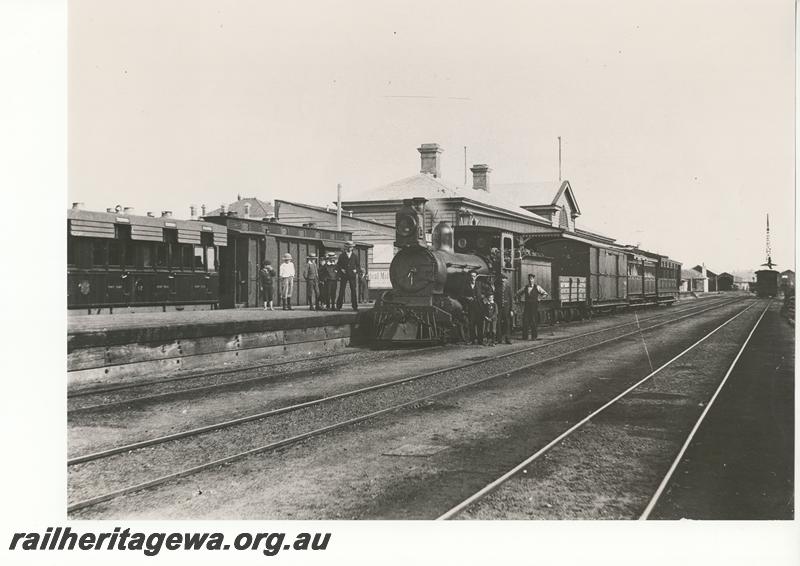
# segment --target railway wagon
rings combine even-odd
[[[135,307],[137,311],[202,310],[218,308],[219,302],[219,251],[227,245],[227,232],[223,227],[200,221],[176,220],[166,211],[161,217],[132,215],[130,210],[119,207],[102,212],[85,211],[76,203],[67,215],[67,304],[70,314],[113,313],[115,309]]]
[[[756,292],[758,297],[776,297],[778,294],[778,272],[770,269],[756,271]]]
[[[590,309],[599,312],[614,310],[619,307],[627,306],[628,283],[626,258],[623,251],[600,243],[566,235],[560,238],[537,243],[534,248],[552,260],[552,297],[556,320],[560,319],[569,320],[578,316],[585,316]]]
[[[279,268],[283,254],[288,253],[292,255],[296,271],[291,302],[296,306],[307,306],[306,285],[302,275],[309,256],[324,257],[326,253],[333,252],[338,257],[347,241],[352,239],[352,232],[321,229],[314,226],[297,226],[279,223],[272,220],[238,216],[232,213],[212,216],[206,216],[205,220],[225,228],[228,234],[228,245],[220,254],[220,308],[243,308],[260,306],[264,302],[263,292],[259,280],[259,271],[265,260],[269,260],[276,272]],[[368,253],[372,245],[356,242],[354,252],[358,258],[363,272],[368,275]],[[344,302],[350,304],[350,290],[348,286]],[[273,287],[278,288],[277,277]],[[359,296],[359,301],[363,302],[366,298]]]
[[[682,264],[665,256],[659,256],[657,267],[657,288],[658,302],[670,304],[676,301],[679,296],[681,273]]]

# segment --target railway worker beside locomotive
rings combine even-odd
[[[279,269],[279,274],[280,290],[283,310],[292,310],[291,302],[291,298],[293,291],[293,282],[296,274],[293,259],[290,253],[285,253],[283,256],[283,261]]]
[[[469,320],[469,339],[472,344],[483,343],[483,319],[482,308],[483,294],[477,271],[472,270],[466,283],[461,297]]]
[[[320,309],[319,278],[319,269],[316,263],[317,259],[315,255],[309,255],[307,258],[307,263],[304,269],[303,276],[306,283],[306,297],[309,310]]]
[[[538,305],[540,297],[544,297],[548,295],[546,291],[536,283],[535,274],[528,274],[528,284],[517,292],[517,297],[522,297],[524,306],[522,330],[522,336],[523,340],[527,340],[529,331],[533,341],[538,339],[537,319],[538,315]]]
[[[274,310],[273,305],[274,292],[273,283],[275,275],[275,271],[269,260],[265,260],[259,273],[259,277],[263,296],[264,306],[264,310]]]
[[[501,303],[499,307],[499,320],[500,336],[497,337],[497,343],[502,338],[505,344],[511,344],[512,322],[512,306],[513,298],[509,280],[506,273],[502,273],[501,278],[502,285],[501,290]]]
[[[494,294],[487,294],[484,300],[483,307],[483,328],[487,343],[488,346],[495,346],[497,334],[498,310],[497,305],[494,301]]]
[[[341,310],[344,300],[346,286],[349,285],[351,296],[351,305],[353,310],[358,310],[358,296],[357,279],[361,271],[360,263],[358,257],[354,252],[354,243],[348,240],[345,244],[345,249],[339,257],[336,267],[339,274],[340,284],[336,308],[337,310]]]

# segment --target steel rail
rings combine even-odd
[[[255,377],[196,387],[181,389],[93,405],[68,409],[68,413],[72,415],[84,413],[101,411],[106,409],[172,398],[178,398],[196,393],[268,380],[275,376],[262,376]],[[162,382],[166,383],[172,381],[206,377],[239,371],[243,372],[264,367],[288,363],[301,362],[305,360],[294,360],[290,362],[281,362],[277,364],[266,364],[262,366],[254,366],[250,368],[228,369],[221,372],[210,372],[200,375],[175,378]],[[657,314],[639,320],[648,321],[671,314],[678,314],[709,306],[707,303],[703,305],[691,305],[686,308]],[[576,338],[594,333],[625,327],[636,322],[628,322],[571,337]],[[732,304],[738,300],[714,300],[713,305]],[[306,373],[311,370],[300,370],[282,375],[285,376],[293,376]],[[498,359],[507,354],[513,354],[524,351],[530,351],[530,348],[499,355],[490,359]],[[347,352],[325,356],[321,356],[313,359],[320,359],[354,353]],[[411,352],[430,351],[431,347],[419,349],[405,350],[404,353]],[[95,392],[99,394],[117,390],[115,389],[108,389]],[[159,385],[159,381],[148,381],[146,385]],[[132,383],[131,385],[120,386],[120,389],[138,386]],[[557,342],[549,342],[548,345]],[[543,345],[532,348],[535,349]]]
[[[771,299],[753,327],[745,340],[716,390],[693,427],[675,459],[639,518],[639,520],[647,520],[677,468],[694,437],[719,394],[723,388],[754,333],[771,305]]]
[[[273,450],[383,415],[405,408],[414,406],[428,400],[466,389],[489,381],[519,373],[533,367],[594,348],[641,332],[637,330],[631,332],[527,364],[511,370],[501,372],[411,400],[314,430],[221,458],[137,484],[126,487],[68,505],[67,511],[72,512],[110,500],[123,495],[146,489],[205,470],[237,461],[251,455]],[[691,313],[675,319],[662,322],[641,330],[646,331],[690,317],[697,313]],[[738,316],[753,306],[753,303],[737,314]],[[407,382],[410,378],[405,378],[392,384]],[[130,450],[126,448],[114,452],[117,453]],[[339,396],[347,396],[354,393],[346,393]],[[372,386],[368,389],[373,389],[378,386]],[[247,419],[254,420],[255,416]],[[707,310],[719,307],[712,307]]]
[[[454,517],[476,502],[482,499],[504,484],[510,479],[568,437],[574,433],[601,413],[644,383],[648,381],[656,375],[699,345],[734,320],[758,304],[754,302],[714,329],[640,380],[567,429],[523,461],[508,471],[438,517],[437,520],[448,520]]]
[[[605,331],[614,330],[631,324],[624,324],[557,340],[522,349],[427,372],[336,394],[245,416],[163,436],[128,444],[68,459],[67,465],[71,466],[105,458],[122,453],[214,431],[270,417],[329,402],[378,390],[483,364],[549,347]],[[737,301],[714,305],[667,321],[615,337],[599,343],[600,344],[619,339],[670,323],[679,321],[689,317],[732,304]],[[577,349],[570,352],[579,352],[583,349]]]

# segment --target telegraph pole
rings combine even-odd
[[[561,136],[558,136],[558,159],[559,183],[563,182],[562,181],[562,153],[561,140]]]
[[[337,231],[341,231],[342,227],[341,220],[342,211],[341,210],[342,205],[341,192],[341,183],[337,183]]]

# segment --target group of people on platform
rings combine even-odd
[[[306,285],[306,301],[310,310],[341,310],[345,297],[346,290],[349,285],[352,309],[357,311],[359,297],[366,297],[368,289],[368,277],[361,266],[352,241],[347,241],[338,259],[335,252],[329,252],[323,257],[318,258],[314,255],[307,256],[307,262],[301,274]],[[292,299],[294,288],[294,280],[297,275],[292,255],[284,252],[277,274],[269,260],[265,261],[259,273],[264,305],[264,310],[274,310],[273,303],[274,292],[273,283],[276,274],[279,280],[279,288],[282,310],[292,310]]]
[[[461,296],[461,300],[468,327],[469,343],[493,346],[501,341],[507,344],[511,344],[511,334],[513,326],[512,305],[514,299],[523,303],[522,339],[538,340],[538,305],[540,298],[547,297],[547,292],[537,284],[534,273],[528,275],[528,283],[513,296],[507,274],[503,273],[501,277],[502,287],[497,292],[491,284],[485,284],[479,281],[477,271],[471,271]],[[496,295],[500,303],[495,302]]]

